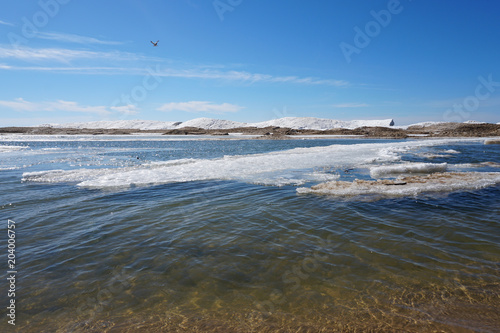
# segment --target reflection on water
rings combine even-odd
[[[179,184],[112,194],[83,191],[84,200],[75,208],[74,218],[63,218],[64,206],[42,217],[30,216],[20,233],[37,240],[37,248],[26,247],[32,254],[19,260],[26,263],[22,284],[23,304],[19,317],[23,331],[37,331],[42,327],[64,331],[226,331],[304,331],[373,329],[390,330],[447,330],[470,327],[492,331],[498,324],[499,294],[498,265],[500,254],[498,243],[498,188],[421,201],[413,199],[389,200],[375,203],[337,202],[332,199],[294,195],[294,188],[279,189],[228,182],[194,184]]]
[[[500,241],[500,186],[436,196],[424,196],[364,202],[311,195],[297,195],[294,186],[275,187],[254,185],[233,181],[186,182],[112,192],[77,188],[71,184],[41,184],[19,183],[21,171],[9,170],[0,175],[4,190],[10,192],[7,206],[2,203],[2,215],[17,220],[19,287],[16,332],[239,332],[426,331],[475,331],[492,332],[500,328]]]

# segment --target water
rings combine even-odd
[[[7,285],[2,283],[2,331],[33,332],[240,332],[419,331],[494,332],[500,327],[500,185],[451,192],[427,193],[402,197],[368,196],[346,197],[297,193],[297,189],[332,180],[370,179],[370,167],[403,163],[448,163],[449,171],[474,172],[499,172],[500,154],[499,145],[483,145],[480,140],[411,141],[342,139],[266,141],[256,140],[166,140],[161,137],[51,137],[51,141],[19,137],[1,137],[0,146],[1,220],[2,248],[6,251],[7,219],[16,221],[16,327],[7,324]]]

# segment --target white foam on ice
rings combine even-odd
[[[203,180],[239,180],[249,182],[279,185],[300,183],[304,181],[325,181],[325,177],[336,177],[332,175],[325,175],[325,172],[317,172],[313,170],[351,168],[376,161],[386,163],[397,161],[400,158],[396,152],[403,152],[416,148],[441,144],[447,144],[456,140],[444,139],[446,140],[428,140],[392,143],[370,143],[350,145],[334,145],[323,147],[299,148],[283,151],[260,154],[227,156],[213,159],[189,159],[168,161],[160,163],[149,163],[138,166],[117,168],[62,170],[57,170],[38,172],[28,172],[23,174],[23,181],[52,182],[74,182],[83,187],[91,187],[96,188],[137,186]]]
[[[380,166],[370,168],[370,177],[375,178],[390,177],[395,175],[402,174],[427,173],[440,172],[446,171],[447,167],[447,163],[441,163],[437,164],[429,163],[405,163],[401,164]]]
[[[28,148],[27,146],[16,146],[4,145],[0,145],[0,153],[4,153],[9,152],[22,150]]]

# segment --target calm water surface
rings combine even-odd
[[[7,218],[16,221],[16,254],[17,272],[15,329],[6,323],[7,285],[2,283],[2,331],[33,332],[278,332],[393,331],[499,332],[500,322],[500,185],[469,191],[376,200],[296,194],[297,186],[309,186],[319,182],[309,174],[320,171],[324,174],[339,175],[340,179],[369,178],[369,173],[361,167],[344,168],[349,160],[330,165],[321,164],[307,170],[294,168],[294,157],[285,152],[290,149],[336,145],[391,144],[398,141],[339,140],[235,141],[98,141],[94,140],[28,141],[2,139],[0,146],[24,146],[28,148],[0,151],[0,194],[2,247],[7,254]],[[69,181],[21,181],[27,172],[86,169],[96,173],[109,169],[125,174],[127,170],[141,170],[152,163],[185,159],[210,160],[242,155],[258,158],[284,151],[290,167],[267,171],[271,184],[237,179],[242,171],[236,168],[234,177],[135,186],[132,180],[127,188],[77,186],[89,176],[80,172]],[[466,171],[499,171],[500,150],[498,145],[484,145],[480,142],[452,142],[402,151],[399,157],[404,161],[448,164]],[[480,167],[481,162],[495,162]]]

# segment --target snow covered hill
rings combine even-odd
[[[282,127],[296,129],[302,129],[325,130],[336,128],[345,128],[352,129],[365,126],[372,126],[370,127],[379,126],[386,127],[393,126],[395,122],[391,119],[381,120],[360,120],[344,121],[329,119],[325,119],[310,117],[284,117],[286,118],[275,119],[268,121],[253,124],[250,126],[261,127],[266,127],[271,126],[276,127]]]
[[[178,128],[189,127],[193,127],[207,129],[230,129],[240,127],[248,127],[250,124],[238,122],[226,120],[213,119],[209,118],[195,118],[197,119],[190,120],[182,123],[178,125]]]
[[[198,118],[184,122],[168,122],[160,121],[138,120],[97,121],[93,122],[81,123],[54,124],[42,125],[41,126],[49,126],[57,128],[62,128],[117,129],[129,129],[152,130],[173,129],[187,127],[194,127],[206,129],[230,129],[240,127],[256,127],[261,128],[270,126],[275,127],[283,127],[295,129],[302,129],[325,130],[336,128],[345,128],[352,129],[365,126],[379,126],[386,127],[393,126],[395,122],[391,119],[379,120],[360,120],[344,121],[329,119],[325,119],[310,117],[284,117],[286,118],[275,119],[263,122],[253,123],[244,123],[227,120],[204,118]]]
[[[175,129],[182,122],[149,121],[151,120],[119,120],[115,121],[100,121],[77,123],[55,124],[41,125],[45,127],[49,126],[56,128],[75,128],[80,129],[84,128],[91,129],[129,129],[148,130],[152,130]]]

